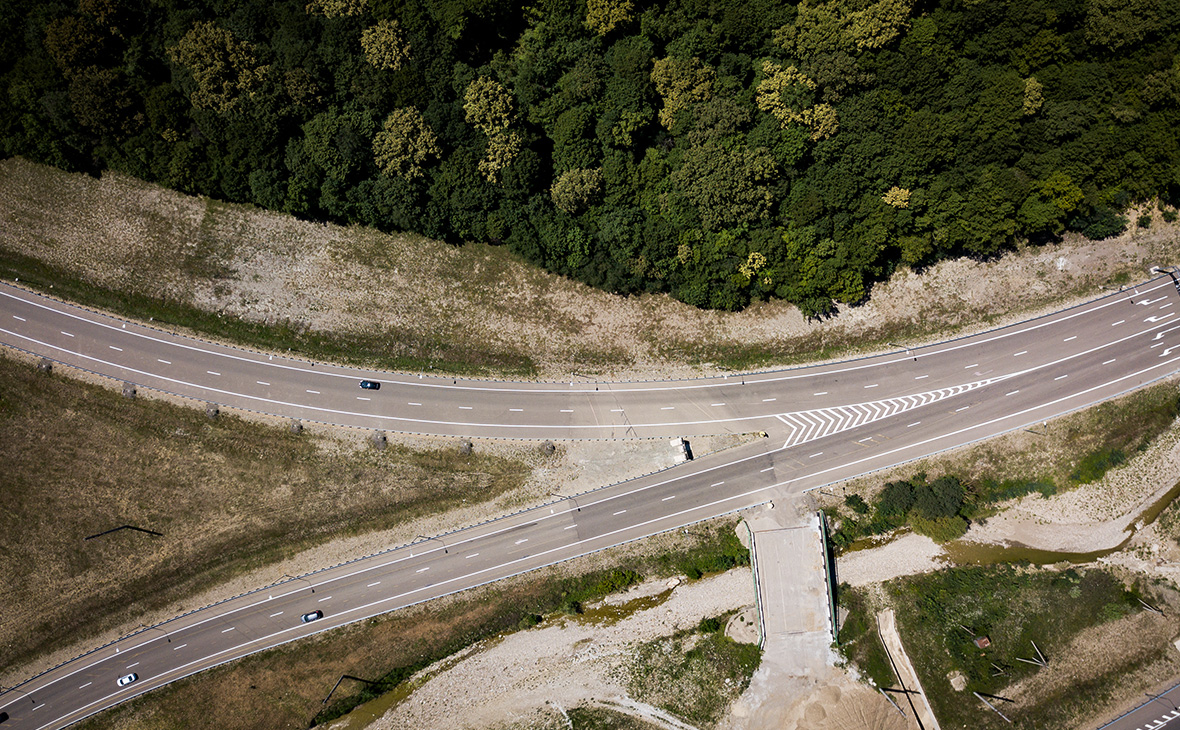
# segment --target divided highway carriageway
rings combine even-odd
[[[313,633],[713,517],[1034,424],[1146,385],[1180,371],[1180,295],[1171,278],[1163,276],[1046,316],[964,338],[851,361],[767,372],[682,381],[537,383],[428,377],[421,374],[377,372],[260,353],[181,336],[87,310],[6,284],[0,285],[0,344],[134,385],[221,406],[357,428],[483,438],[544,439],[612,439],[765,432],[768,437],[657,473],[540,506],[267,587],[170,620],[84,654],[0,694],[0,711],[9,714],[3,728],[55,729],[192,673]],[[361,379],[381,382],[379,390],[358,388]],[[306,624],[300,618],[316,610],[324,616]],[[132,673],[137,679],[121,687],[117,680]]]

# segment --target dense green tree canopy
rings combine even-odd
[[[738,308],[753,300],[780,296],[814,316],[862,299],[898,266],[924,266],[949,256],[995,256],[1023,241],[1048,242],[1071,230],[1102,238],[1122,231],[1126,206],[1155,198],[1172,206],[1180,196],[1180,0],[803,0],[708,3],[697,0],[544,0],[531,4],[494,0],[276,0],[270,3],[227,3],[210,0],[9,0],[0,14],[0,139],[3,155],[23,155],[68,169],[116,169],[180,189],[312,217],[507,245],[530,261],[614,292],[666,291],[696,306]],[[908,497],[934,519],[953,488]]]

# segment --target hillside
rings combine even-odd
[[[666,292],[693,306],[736,310],[758,300],[786,299],[807,315],[830,314],[838,303],[859,302],[897,270],[961,256],[991,258],[1025,241],[1053,241],[1069,230],[1098,240],[1123,231],[1127,206],[1159,199],[1169,221],[1180,190],[1180,59],[1180,0],[1038,0],[994,2],[832,0],[797,4],[760,0],[742,3],[545,0],[529,6],[500,0],[280,0],[266,4],[193,1],[11,0],[1,14],[0,155],[21,155],[70,170],[115,170],[176,189],[293,214],[458,242],[502,243],[525,260],[614,293]]]

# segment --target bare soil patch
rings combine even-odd
[[[181,194],[112,172],[96,179],[14,159],[0,161],[0,251],[31,257],[102,287],[193,306],[237,318],[348,338],[387,332],[388,355],[493,368],[524,362],[541,378],[561,379],[575,372],[589,377],[636,378],[712,373],[725,368],[762,366],[886,346],[886,340],[909,341],[976,329],[1098,293],[1098,286],[1142,278],[1148,266],[1180,259],[1177,230],[1154,215],[1151,229],[1130,228],[1123,237],[1097,243],[1072,237],[1062,244],[1020,250],[992,261],[949,260],[920,273],[904,270],[874,289],[871,301],[824,321],[808,321],[792,306],[782,302],[759,303],[739,313],[699,311],[661,295],[620,298],[540,271],[516,260],[506,249],[479,245],[451,246],[412,235],[313,223],[243,205],[224,204]]]

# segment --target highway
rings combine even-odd
[[[1180,294],[1169,277],[1157,279],[1033,320],[959,339],[856,360],[761,373],[668,382],[592,382],[530,383],[431,377],[414,373],[381,373],[244,350],[189,338],[87,310],[10,286],[0,284],[0,343],[120,381],[226,407],[358,428],[489,438],[572,439],[660,437],[765,432],[768,438],[650,475],[557,501],[245,594],[130,635],[26,681],[0,696],[0,710],[11,715],[4,728],[55,729],[202,669],[323,630],[620,544],[1035,424],[1165,378],[1180,370]],[[303,625],[299,615],[319,609],[325,618]],[[121,689],[115,680],[133,671],[140,679]],[[360,390],[361,378],[381,381],[381,390]]]
[[[1141,705],[1099,728],[1099,730],[1165,730],[1173,730],[1180,726],[1180,689],[1180,684],[1157,695],[1146,695],[1150,698]]]

